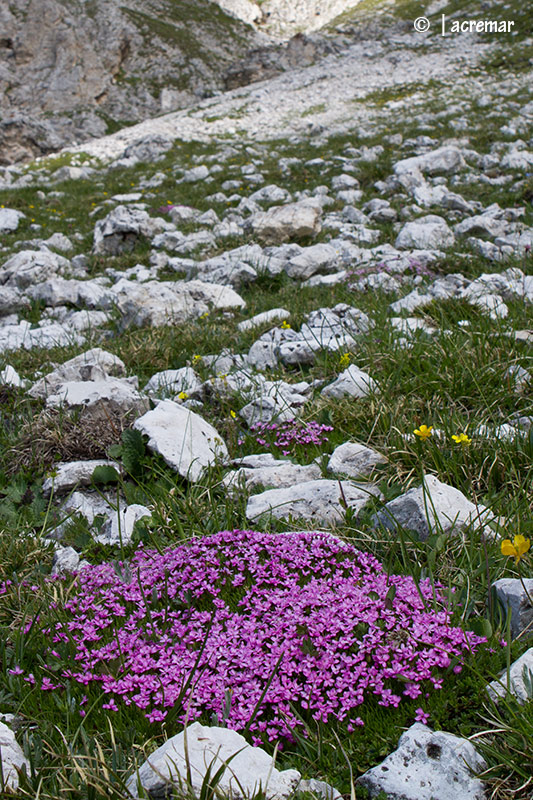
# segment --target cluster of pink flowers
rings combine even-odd
[[[296,419],[292,419],[284,422],[258,423],[249,427],[257,444],[267,448],[274,447],[281,451],[281,455],[292,455],[297,446],[314,446],[319,447],[328,441],[327,433],[332,431],[334,427],[313,421],[303,422]]]
[[[174,707],[181,722],[215,714],[231,728],[241,730],[248,725],[257,744],[262,733],[270,740],[291,736],[291,730],[301,725],[299,714],[317,721],[344,720],[350,730],[364,722],[355,713],[369,695],[376,695],[381,706],[398,706],[403,696],[414,699],[432,687],[440,688],[447,667],[459,671],[464,654],[474,651],[486,639],[453,626],[440,589],[423,580],[417,587],[411,577],[389,575],[374,556],[358,551],[330,534],[306,532],[278,534],[234,530],[200,538],[161,553],[139,547],[128,566],[104,564],[80,570],[76,588],[64,605],[68,618],[44,630],[51,642],[46,658],[54,670],[55,685],[68,678],[88,687],[97,686],[107,695],[104,707],[112,712],[122,704],[139,707],[151,722],[161,721]],[[49,681],[41,689],[52,689]]]

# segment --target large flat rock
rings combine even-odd
[[[206,468],[215,463],[217,459],[227,460],[228,453],[225,443],[217,430],[198,414],[170,400],[161,400],[155,408],[136,420],[133,427],[149,437],[148,448],[160,454],[168,465],[183,477],[193,482],[200,480]]]

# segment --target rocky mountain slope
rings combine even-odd
[[[88,0],[9,0],[0,4],[0,163],[8,163],[59,149],[68,142],[85,140],[162,112],[182,107],[224,88],[223,72],[234,60],[265,38],[209,0]]]

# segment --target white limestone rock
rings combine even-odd
[[[397,176],[407,173],[419,171],[428,174],[432,175],[440,173],[454,173],[465,167],[465,162],[462,154],[460,150],[453,146],[445,146],[418,156],[407,158],[397,162],[394,166],[394,171]]]
[[[53,466],[53,473],[46,478],[43,484],[43,494],[46,498],[53,492],[56,496],[65,493],[78,486],[89,486],[92,482],[92,474],[97,467],[103,467],[108,466],[117,469],[116,463],[105,459],[96,459],[92,460],[68,462],[59,462]]]
[[[288,461],[281,461],[277,460],[275,464],[255,468],[243,466],[236,470],[227,474],[223,479],[222,484],[230,491],[235,492],[239,487],[249,492],[260,486],[271,488],[284,488],[306,482],[321,479],[321,470],[318,464],[314,463],[307,465],[294,464]]]
[[[51,573],[52,576],[63,575],[77,570],[80,563],[80,556],[73,547],[67,546],[69,547],[58,547],[55,552],[53,558],[53,563]]]
[[[0,721],[0,755],[3,777],[6,788],[15,792],[19,785],[18,771],[24,769],[29,777],[30,774],[30,765],[17,741],[13,732],[9,727]]]
[[[26,321],[22,321],[17,324],[0,326],[0,352],[15,350],[23,348],[29,350],[36,348],[48,349],[67,346],[82,345],[85,341],[84,336],[58,323],[46,323],[34,328]]]
[[[10,257],[0,269],[0,284],[4,284],[21,289],[26,289],[30,286],[48,279],[57,275],[62,275],[80,273],[79,277],[83,277],[83,270],[75,270],[69,260],[48,250],[23,250]]]
[[[154,327],[183,324],[189,319],[198,317],[213,310],[240,309],[245,308],[245,302],[231,287],[197,280],[169,282],[148,281],[142,284],[121,279],[113,288],[118,309],[122,316],[121,325],[125,327],[132,325],[139,327],[147,326]]]
[[[511,665],[509,673],[509,684],[507,681],[507,670],[502,671],[498,680],[492,681],[486,688],[487,692],[492,699],[496,701],[500,698],[505,696],[509,693],[513,695],[517,698],[518,702],[522,704],[533,698],[533,648],[530,648],[519,658]],[[529,691],[526,682],[529,682],[532,691]]]
[[[493,583],[498,598],[503,605],[505,610],[509,609],[511,616],[511,635],[513,639],[525,631],[524,637],[533,637],[533,605],[531,601],[533,597],[533,578],[525,578],[523,584],[520,579],[508,578],[502,578]]]
[[[121,508],[110,515],[99,532],[92,537],[98,542],[107,545],[117,545],[124,546],[128,545],[131,541],[134,530],[135,523],[142,518],[151,517],[151,511],[145,506],[138,504],[133,504]]]
[[[301,202],[272,207],[268,211],[255,213],[251,218],[251,225],[254,235],[264,243],[274,245],[287,241],[316,235],[321,229],[321,209],[320,204],[307,200]]]
[[[6,208],[0,208],[0,234],[10,233],[16,231],[21,220],[27,216],[22,212],[14,209]]]
[[[322,271],[331,272],[337,270],[339,259],[339,253],[331,244],[319,243],[303,249],[300,254],[292,258],[286,263],[285,270],[289,277],[300,280],[306,280],[316,273]]]
[[[457,532],[470,524],[475,528],[483,528],[494,516],[490,510],[481,505],[477,506],[466,498],[459,490],[440,481],[432,475],[426,475],[423,485],[411,489],[388,503],[384,507],[374,518],[374,524],[393,530],[399,525],[416,533],[421,540],[426,540],[431,532],[448,533]]]
[[[28,300],[18,289],[4,285],[0,291],[0,318],[27,307],[30,305]]]
[[[118,378],[108,377],[102,380],[88,381],[66,381],[59,386],[54,394],[49,394],[46,399],[46,406],[50,408],[88,408],[104,402],[110,407],[122,413],[127,413],[131,411],[142,413],[148,405],[148,400],[140,394],[137,388],[137,378]]]
[[[223,796],[241,800],[251,798],[261,790],[267,800],[284,800],[293,794],[302,776],[295,770],[278,771],[275,767],[272,757],[260,748],[250,746],[240,734],[230,729],[203,726],[196,721],[182,732],[169,739],[150,756],[127,781],[127,788],[133,798],[139,798],[138,783],[153,797],[164,797],[173,786],[186,791],[187,774],[190,770],[192,793],[199,796],[203,780],[210,766],[212,776],[225,764],[226,768],[216,787]]]
[[[285,366],[306,365],[313,365],[316,359],[316,355],[314,350],[307,341],[301,340],[294,340],[296,341],[285,342],[279,345],[276,352],[277,357]]]
[[[327,467],[328,472],[345,474],[351,477],[359,477],[369,475],[379,465],[386,464],[387,460],[384,456],[370,448],[358,443],[352,442],[346,442],[336,447],[329,460]]]
[[[164,370],[153,375],[145,386],[143,391],[147,394],[163,398],[183,392],[188,395],[197,393],[202,388],[202,381],[195,371],[190,367],[184,367],[174,370]]]
[[[323,389],[321,394],[326,397],[340,398],[347,395],[358,398],[362,398],[378,391],[378,387],[375,381],[364,371],[352,363],[347,369],[340,373],[337,379]]]
[[[11,386],[16,388],[20,388],[25,386],[25,381],[22,380],[16,371],[11,365],[7,364],[0,372],[0,385],[6,385]]]
[[[400,738],[397,749],[379,765],[371,769],[357,779],[357,783],[367,788],[373,797],[383,791],[390,800],[456,800],[484,800],[485,794],[483,782],[473,776],[471,772],[479,772],[486,767],[486,763],[469,741],[443,731],[434,732],[422,723],[415,723]]]
[[[91,381],[104,380],[109,377],[117,377],[124,376],[126,372],[124,362],[115,355],[97,347],[89,350],[65,362],[57,367],[53,371],[36,382],[27,392],[31,397],[44,399],[48,394],[55,394],[62,384],[69,381]]]
[[[148,448],[160,454],[168,465],[182,476],[192,482],[200,480],[206,468],[221,459],[226,462],[228,455],[226,445],[218,432],[198,414],[170,400],[161,400],[155,408],[136,420],[133,427],[149,437]]]
[[[406,223],[399,232],[395,242],[395,247],[399,249],[418,249],[427,250],[445,248],[453,246],[455,239],[454,233],[443,218],[436,215],[427,215],[420,218],[415,221]]]
[[[255,520],[263,516],[272,516],[278,519],[301,518],[315,524],[336,525],[344,520],[346,509],[343,502],[357,514],[368,502],[372,496],[379,495],[379,489],[372,483],[357,484],[351,481],[342,481],[342,493],[340,486],[341,482],[333,480],[315,480],[302,483],[286,488],[272,489],[250,497],[247,504],[246,515],[248,519]]]
[[[237,329],[240,331],[244,331],[249,330],[255,327],[259,327],[265,323],[274,322],[280,322],[289,319],[291,315],[289,311],[283,308],[274,308],[264,312],[262,312],[249,319],[244,320],[237,324]]]
[[[115,208],[103,219],[95,223],[93,252],[111,255],[117,255],[123,252],[128,252],[132,250],[140,236],[150,238],[160,231],[171,229],[172,225],[161,218],[151,218],[146,211],[128,206],[120,205]]]
[[[70,280],[57,276],[34,285],[27,290],[26,295],[33,300],[43,302],[48,308],[66,304],[70,304],[89,309],[102,308],[108,309],[112,306],[114,298],[113,292],[99,279],[82,281],[74,279]]]

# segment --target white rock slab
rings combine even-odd
[[[241,321],[237,326],[238,330],[245,331],[269,322],[282,321],[290,318],[290,313],[288,310],[281,308],[275,308],[264,312],[260,313],[249,319]]]
[[[282,488],[320,479],[321,475],[321,470],[318,464],[300,465],[286,461],[270,466],[265,466],[257,468],[243,467],[226,475],[221,483],[230,491],[235,491],[240,487],[249,492],[259,486],[274,488]]]
[[[15,790],[18,788],[19,782],[17,771],[25,767],[28,775],[30,775],[30,765],[23,752],[16,740],[13,732],[8,726],[0,721],[0,754],[3,776],[6,787]]]
[[[357,779],[357,783],[367,788],[373,797],[383,791],[390,800],[456,800],[484,800],[485,794],[483,782],[472,775],[472,771],[478,772],[486,767],[486,763],[469,741],[446,732],[440,731],[434,732],[422,723],[415,723],[401,736],[397,750],[392,753],[379,765],[373,768]]]
[[[264,515],[271,515],[278,519],[286,519],[290,516],[305,519],[317,524],[332,524],[341,523],[345,516],[344,502],[357,514],[368,503],[372,496],[379,495],[379,490],[373,483],[357,484],[351,481],[337,481],[324,479],[305,482],[286,488],[272,489],[250,497],[247,505],[246,514],[248,519],[255,520]],[[342,482],[342,494],[340,487]]]
[[[358,477],[365,476],[371,473],[378,465],[387,463],[387,459],[381,454],[368,447],[358,443],[351,442],[347,442],[338,446],[333,452],[328,462],[327,469],[329,472],[345,474],[351,477]]]
[[[374,392],[378,392],[378,387],[375,381],[364,371],[352,364],[347,369],[340,373],[337,379],[322,390],[321,394],[327,397],[340,398],[347,395],[354,397],[363,398]]]
[[[533,694],[529,692],[526,686],[527,679],[533,688],[533,648],[530,648],[518,659],[511,665],[509,675],[509,685],[507,681],[507,671],[505,670],[500,674],[499,679],[491,682],[486,688],[489,695],[493,700],[506,696],[508,692],[515,696],[521,704],[533,698]]]
[[[46,399],[46,406],[52,408],[67,407],[65,408],[89,407],[104,401],[109,402],[114,407],[123,412],[127,412],[136,409],[141,413],[148,402],[138,391],[136,387],[137,378],[124,379],[109,377],[103,380],[89,381],[68,381],[61,384],[54,394],[49,395]]]
[[[28,391],[29,396],[43,399],[50,394],[55,394],[61,385],[68,381],[91,381],[102,380],[111,376],[119,377],[126,374],[124,362],[116,356],[100,348],[93,348],[59,365],[50,373],[35,383]]]
[[[385,505],[382,511],[374,516],[374,524],[393,530],[399,525],[416,533],[424,541],[432,532],[447,533],[456,532],[471,524],[476,528],[481,528],[494,517],[491,511],[482,505],[477,506],[466,498],[459,490],[440,481],[432,475],[427,475],[423,485],[409,490]]]
[[[186,479],[195,482],[201,478],[206,468],[221,459],[225,461],[228,457],[228,451],[222,438],[215,428],[198,414],[170,400],[162,400],[155,408],[136,420],[133,427],[149,437],[148,448],[160,454],[168,465]]]
[[[261,790],[267,800],[283,800],[293,793],[301,778],[300,773],[295,770],[278,771],[274,765],[273,759],[263,749],[250,746],[242,736],[233,730],[214,727],[205,727],[196,722],[168,740],[149,757],[127,781],[127,788],[134,798],[139,798],[138,781],[150,795],[160,797],[165,796],[172,785],[185,789],[188,767],[190,771],[192,790],[198,797],[207,769],[212,765],[211,775],[215,774],[220,767],[227,766],[217,786],[222,796],[239,800],[252,797]]]
[[[62,494],[70,490],[79,485],[86,486],[91,484],[92,475],[95,469],[100,466],[109,466],[117,469],[117,464],[111,461],[103,459],[97,459],[93,460],[68,462],[60,462],[54,465],[53,474],[45,479],[43,486],[43,494],[47,498],[53,491],[55,495]]]

